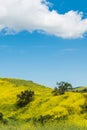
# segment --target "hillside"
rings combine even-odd
[[[36,120],[40,121],[42,119],[46,121],[47,120],[51,121],[56,120],[68,120],[79,125],[87,125],[87,93],[75,92],[67,92],[63,95],[55,96],[53,96],[52,92],[52,88],[44,87],[46,86],[39,85],[30,81],[21,80],[17,79],[1,78],[0,81],[0,112],[3,113],[4,117],[4,119],[10,120],[25,121]],[[17,95],[21,93],[21,91],[25,91],[23,90],[30,90],[34,91],[34,98],[32,102],[31,102],[27,105],[25,107],[19,108],[16,107],[17,97]]]

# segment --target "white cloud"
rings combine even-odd
[[[83,19],[82,18],[83,14],[78,12],[73,11],[73,10],[68,12],[64,14],[60,14],[54,10],[50,11],[49,9],[49,5],[50,3],[45,0],[0,0],[0,31],[2,31],[5,27],[8,34],[9,33],[13,33],[13,32],[17,33],[21,31],[26,30],[30,32],[37,30],[37,31],[41,32],[41,31],[51,35],[53,35],[64,38],[76,38],[83,37],[84,33],[86,33],[87,31],[87,18]]]

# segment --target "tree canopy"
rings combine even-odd
[[[55,87],[53,92],[54,94],[55,95],[62,94],[66,93],[64,92],[67,91],[71,89],[72,89],[72,85],[71,84],[67,82],[61,81],[62,82],[58,82],[56,83],[57,87]]]

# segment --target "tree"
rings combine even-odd
[[[57,88],[58,88],[60,94],[64,94],[66,90],[67,91],[71,89],[72,89],[72,85],[70,83],[61,81],[62,82],[57,83],[59,82],[55,83],[57,84]]]
[[[56,95],[61,94],[61,95],[65,93],[65,91],[70,91],[68,90],[72,89],[72,85],[70,83],[61,81],[62,82],[58,82],[56,83],[57,87],[56,86],[52,92],[55,96]]]

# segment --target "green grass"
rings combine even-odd
[[[35,125],[36,124],[29,123],[31,124],[27,123],[24,123],[23,125],[23,121],[21,125],[19,122],[19,124],[16,122],[13,123],[9,124],[11,125],[6,125],[6,126],[2,124],[0,126],[0,130],[87,130],[87,127],[85,126],[83,126],[81,127],[75,124],[68,124],[68,122],[64,123],[66,122],[62,122],[58,123],[57,122],[49,124],[47,123],[43,125],[39,124],[39,123]]]

